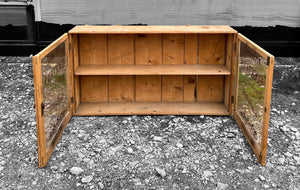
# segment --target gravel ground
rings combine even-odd
[[[298,190],[300,186],[300,64],[300,58],[276,58],[269,130],[267,165],[263,167],[256,160],[255,156],[235,121],[232,117],[202,116],[121,116],[99,117],[72,117],[50,159],[46,168],[38,168],[34,99],[33,77],[31,61],[30,57],[0,57],[0,185],[0,189],[284,189]]]

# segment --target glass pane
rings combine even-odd
[[[261,139],[263,123],[264,107],[264,99],[266,78],[267,66],[267,60],[262,57],[241,41],[240,52],[240,57],[238,81],[239,81],[238,88],[238,92],[237,111],[241,117],[245,124],[248,129],[251,133],[258,144],[261,144]]]
[[[48,148],[56,134],[59,128],[62,121],[68,110],[67,91],[67,60],[65,46],[66,48],[66,42],[62,43],[41,60],[42,67],[43,91],[44,116],[44,120],[46,144],[47,148]]]

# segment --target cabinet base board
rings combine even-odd
[[[81,103],[76,111],[75,115],[79,116],[102,115],[228,115],[230,114],[223,103],[183,103],[181,102],[177,103],[155,102],[133,102],[127,103],[129,102],[123,103],[118,102],[116,103],[111,102],[109,103]]]

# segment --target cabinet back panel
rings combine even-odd
[[[162,63],[162,35],[160,34],[139,34],[135,35],[135,64],[138,65],[161,65]]]
[[[135,90],[134,92],[135,86],[135,76],[109,76],[109,86],[108,84],[109,93],[108,91],[109,97],[109,102],[133,102],[135,99]]]
[[[113,35],[108,35],[108,64],[111,65],[131,65],[135,64],[134,53],[134,35],[126,34],[111,34]]]
[[[136,76],[136,84],[135,88],[136,94],[136,101],[139,102],[160,102],[161,100],[161,76]]]
[[[231,59],[226,51],[231,51],[232,43],[227,43],[232,35],[222,34],[79,34],[78,44],[80,65],[136,65],[187,64],[226,64],[229,68]],[[81,76],[80,85],[80,98],[82,102],[161,102],[224,102],[224,76],[189,76],[177,75],[175,76]],[[226,94],[229,88],[227,86]]]
[[[80,81],[81,101],[84,102],[107,102],[108,100],[108,89],[107,91],[108,77],[106,76],[80,76]]]
[[[225,64],[225,52],[227,35],[225,34],[200,34],[199,37],[199,64]]]
[[[107,35],[103,34],[99,34],[95,35],[91,34],[81,34],[79,40],[79,50],[80,56],[79,54],[80,61],[80,65],[106,65],[107,63]]]
[[[222,102],[224,101],[223,96],[224,98],[224,76],[198,76],[198,102]]]

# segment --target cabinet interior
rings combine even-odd
[[[166,34],[71,34],[71,42],[74,53],[75,95],[75,115],[104,115],[173,114],[196,115],[202,114],[207,115],[227,115],[231,113],[230,104],[232,81],[232,63],[234,34]]]

